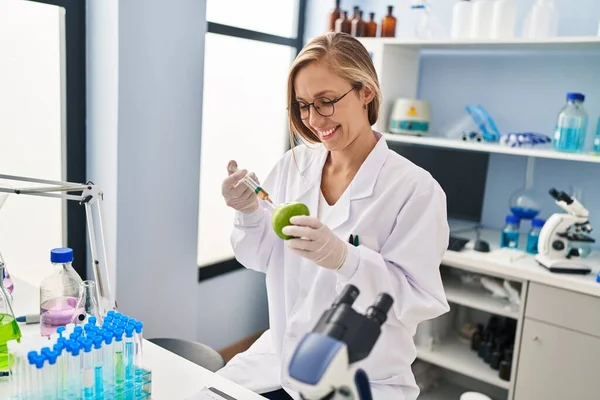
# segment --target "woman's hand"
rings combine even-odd
[[[248,170],[237,170],[237,163],[232,160],[227,164],[228,177],[222,182],[222,194],[228,206],[238,211],[246,213],[250,213],[256,210],[259,207],[257,195],[244,182],[244,177],[248,174]],[[254,180],[259,181],[254,174],[250,174]]]
[[[314,262],[322,267],[333,270],[339,269],[345,261],[348,250],[345,243],[316,218],[308,216],[295,216],[290,219],[291,224],[283,228],[282,233],[295,237],[286,241],[287,246],[295,253]]]

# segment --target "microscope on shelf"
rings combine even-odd
[[[589,212],[578,200],[564,192],[552,188],[549,192],[554,199],[556,204],[568,213],[556,213],[551,216],[544,225],[540,233],[538,244],[538,253],[535,258],[538,263],[552,272],[579,274],[586,274],[591,272],[591,268],[581,260],[581,255],[578,249],[569,245],[573,242],[586,243],[594,243],[595,239],[591,237],[592,227],[588,220]]]
[[[314,329],[301,340],[294,353],[289,365],[288,374],[291,380],[290,387],[299,393],[304,400],[371,400],[372,396],[369,381],[366,373],[354,364],[364,359],[369,355],[380,335],[382,326],[393,303],[393,299],[387,294],[381,293],[363,316],[351,307],[359,294],[359,290],[353,285],[347,285],[329,309],[324,312]]]

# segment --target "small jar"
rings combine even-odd
[[[503,229],[501,234],[500,247],[505,248],[518,248],[519,240],[519,218],[513,215],[508,215],[505,219],[505,225]]]
[[[528,234],[526,248],[527,253],[534,254],[538,254],[538,246],[539,236],[543,226],[545,224],[545,220],[539,219],[532,219],[532,226]]]

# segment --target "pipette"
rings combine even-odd
[[[249,188],[253,190],[256,195],[261,199],[265,201],[274,209],[276,208],[275,204],[271,200],[268,193],[249,175],[244,176],[244,182]],[[236,173],[238,170],[237,166],[232,165],[231,170]]]

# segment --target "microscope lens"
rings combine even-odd
[[[381,293],[378,297],[372,306],[368,308],[367,314],[368,318],[375,319],[381,325],[385,322],[387,318],[387,314],[391,308],[393,303],[392,297],[385,293]]]
[[[335,306],[339,305],[340,304],[345,304],[352,305],[358,296],[359,292],[358,288],[352,285],[347,285],[339,296],[337,300],[334,305]]]

